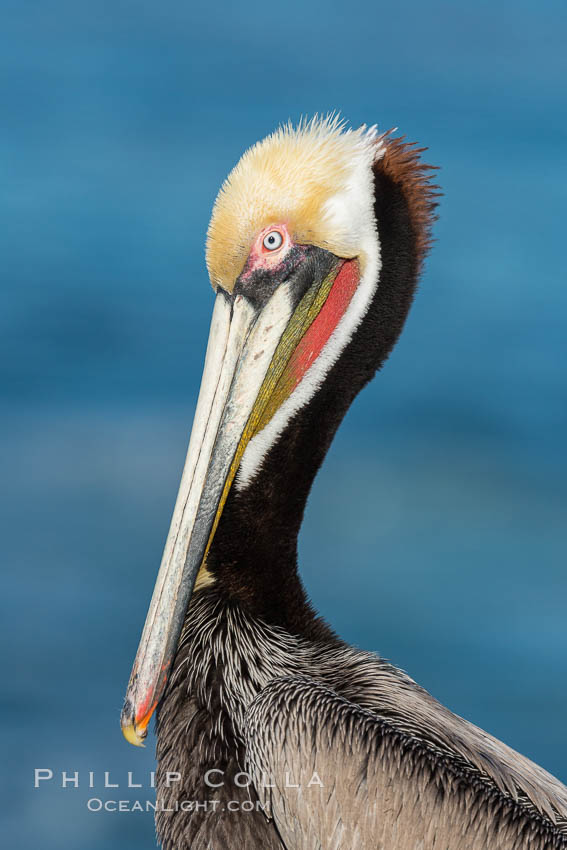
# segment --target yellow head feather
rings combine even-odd
[[[371,165],[382,153],[382,145],[373,128],[362,127],[355,131],[345,128],[344,122],[336,117],[316,118],[295,128],[289,123],[245,152],[222,186],[214,206],[207,238],[207,266],[213,287],[220,286],[230,292],[247,259],[253,241],[259,232],[269,224],[285,223],[294,241],[303,244],[313,244],[346,258],[359,255],[357,218],[369,216],[370,193],[360,191],[361,180],[371,185]],[[341,205],[353,206],[353,194],[355,203],[347,219],[340,214]]]

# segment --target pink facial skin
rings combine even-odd
[[[291,237],[285,224],[271,224],[264,228],[257,236],[252,246],[243,275],[245,277],[258,270],[272,271],[280,265],[288,253],[293,244]],[[281,236],[282,240],[281,245],[273,250],[265,246],[264,241],[272,232]]]

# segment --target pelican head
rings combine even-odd
[[[383,169],[415,183],[425,179],[405,147],[378,135],[375,128],[347,129],[342,121],[332,118],[285,126],[246,152],[223,184],[214,206],[207,239],[207,267],[216,295],[201,387],[188,452],[161,565],[131,677],[122,714],[122,729],[129,742],[142,744],[149,721],[163,693],[174,659],[191,593],[216,582],[215,573],[208,568],[207,558],[231,488],[241,492],[252,487],[266,455],[297,412],[308,405],[345,349],[368,310],[380,285],[381,250],[376,211],[376,168],[383,159]],[[420,218],[419,202],[408,207],[415,223]],[[364,382],[372,376],[364,366]],[[379,364],[372,358],[372,375]],[[391,349],[399,328],[387,345]]]

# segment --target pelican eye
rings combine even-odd
[[[264,248],[270,251],[277,250],[281,246],[283,242],[283,238],[280,232],[276,230],[273,230],[266,234],[263,240],[263,244]]]

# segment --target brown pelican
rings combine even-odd
[[[417,148],[372,128],[352,131],[335,119],[315,119],[296,128],[285,126],[246,152],[219,191],[208,232],[207,264],[216,296],[203,376],[188,453],[160,570],[127,692],[122,718],[124,735],[139,745],[157,707],[157,831],[165,850],[192,848],[382,848],[386,850],[463,850],[567,847],[567,788],[541,768],[445,708],[404,673],[375,655],[346,646],[313,611],[297,573],[297,538],[308,493],[335,432],[353,398],[383,364],[401,332],[429,244],[436,194]]]

